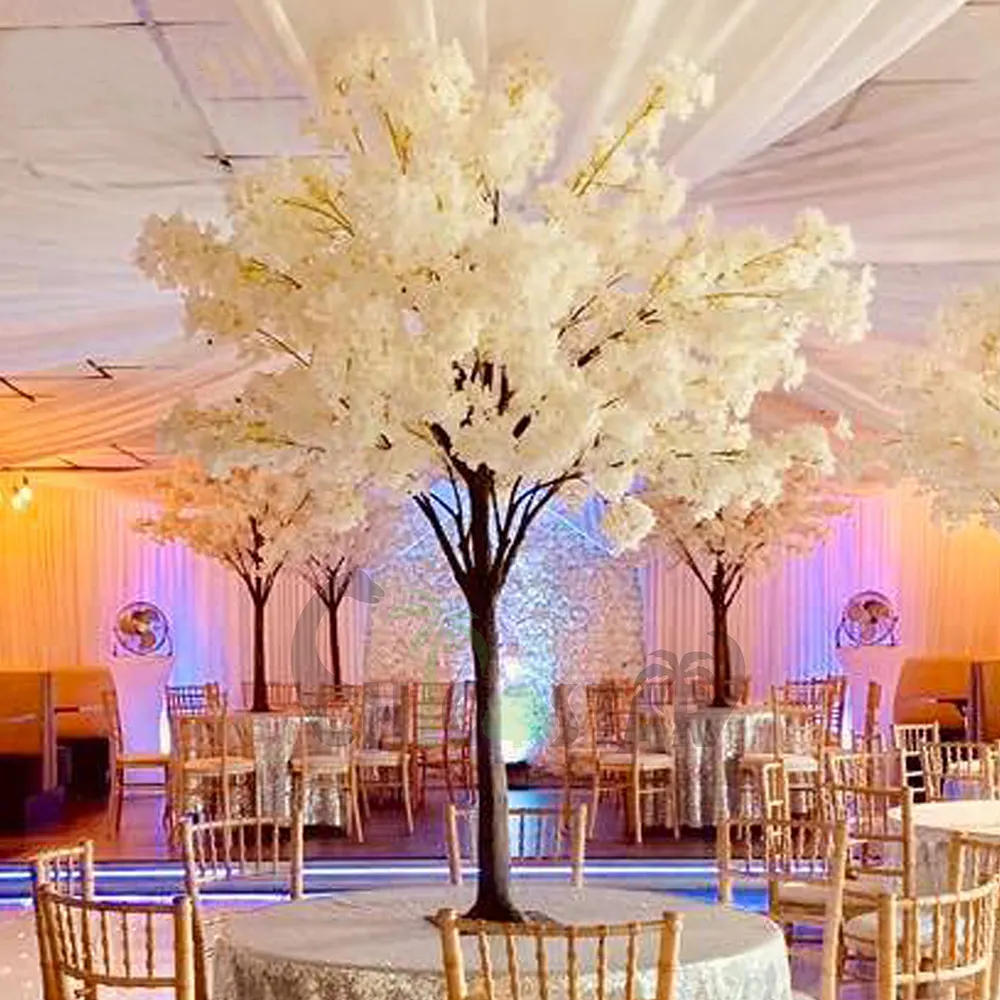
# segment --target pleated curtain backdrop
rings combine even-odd
[[[162,607],[171,621],[175,651],[174,682],[219,680],[238,692],[251,664],[251,609],[240,582],[223,567],[176,544],[161,547],[134,532],[130,526],[151,507],[108,490],[39,485],[27,514],[0,507],[0,667],[107,663],[113,652],[113,619],[118,608],[135,599],[150,600]],[[977,527],[945,532],[931,520],[927,500],[900,490],[858,497],[850,513],[834,523],[829,538],[808,555],[785,557],[747,583],[731,614],[730,632],[743,651],[757,697],[778,679],[824,671],[838,664],[835,631],[845,602],[858,590],[881,590],[897,605],[901,618],[902,653],[948,653],[995,656],[1000,649],[1000,536]],[[277,583],[267,613],[269,668],[273,680],[301,680],[308,686],[328,680],[325,611],[304,582],[288,572]],[[668,649],[679,655],[709,648],[710,615],[706,598],[689,571],[662,558],[641,570],[645,653]],[[370,605],[349,598],[342,605],[339,622],[344,677],[348,682],[361,680],[370,618]]]

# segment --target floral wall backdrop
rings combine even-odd
[[[643,600],[636,569],[613,557],[595,528],[590,508],[575,514],[558,507],[545,514],[514,570],[500,606],[502,653],[505,687],[504,740],[508,759],[524,759],[535,756],[548,740],[552,721],[552,685],[559,681],[579,683],[610,673],[638,674],[643,664]],[[419,540],[373,571],[373,578],[384,594],[372,609],[365,677],[390,679],[417,676],[432,680],[472,678],[468,636],[468,612],[434,539],[425,531]]]

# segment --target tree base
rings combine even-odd
[[[525,923],[525,917],[511,902],[502,900],[477,898],[475,903],[468,912],[463,915],[463,919],[508,923]]]

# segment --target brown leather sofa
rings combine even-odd
[[[893,710],[893,721],[898,724],[908,724],[938,722],[943,730],[953,732],[964,732],[965,721],[959,706],[940,699],[968,699],[970,695],[971,668],[974,658],[950,656],[909,657],[902,664],[897,682]]]

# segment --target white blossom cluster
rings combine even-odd
[[[868,457],[894,478],[913,478],[933,494],[936,512],[947,522],[955,524],[974,519],[1000,528],[1000,283],[966,293],[941,311],[926,350],[910,351],[884,386],[886,399],[899,414],[901,435]]]
[[[643,554],[653,554],[658,550],[672,552],[707,581],[718,559],[734,574],[731,581],[741,583],[745,574],[765,564],[780,551],[805,553],[829,533],[831,520],[846,511],[848,505],[836,496],[829,478],[836,464],[825,430],[817,425],[803,425],[790,431],[767,438],[755,438],[746,451],[733,461],[733,474],[750,483],[760,479],[762,488],[751,491],[761,498],[750,502],[737,498],[707,518],[699,511],[698,505],[668,496],[647,498],[657,517],[657,530],[646,539]],[[773,469],[781,469],[777,488],[772,488]]]
[[[196,552],[220,561],[245,579],[272,580],[288,560],[299,558],[307,531],[317,532],[322,524],[331,533],[339,522],[336,512],[327,512],[306,477],[302,475],[277,476],[246,468],[236,468],[224,477],[213,477],[192,462],[179,463],[170,476],[157,482],[157,494],[162,506],[158,517],[139,520],[136,529],[162,543],[182,541]]]
[[[335,495],[343,515],[361,519],[368,484],[406,493],[425,491],[458,463],[491,470],[498,488],[535,483],[578,484],[622,507],[610,517],[632,541],[653,523],[631,492],[638,478],[659,493],[687,499],[702,518],[730,503],[769,502],[784,479],[783,456],[741,464],[730,459],[752,446],[749,412],[759,392],[796,386],[804,376],[803,336],[852,341],[866,333],[870,275],[845,267],[853,251],[849,233],[810,209],[782,237],[754,228],[723,232],[707,210],[681,225],[684,186],[656,157],[665,119],[690,116],[711,99],[711,80],[686,63],[673,59],[652,73],[648,88],[624,123],[603,133],[589,156],[566,178],[553,176],[560,115],[544,70],[530,62],[511,62],[478,84],[458,45],[405,51],[367,40],[356,44],[323,67],[321,104],[312,123],[322,156],[279,161],[238,181],[229,199],[227,232],[178,216],[148,220],[138,246],[138,264],[161,286],[183,293],[188,328],[266,362],[231,409],[177,412],[169,432],[176,446],[197,452],[215,473],[243,464],[290,470],[307,461],[318,487]]]

